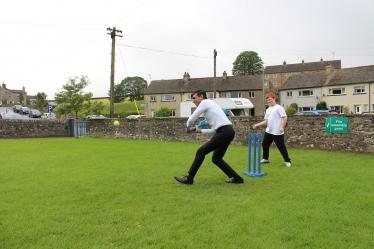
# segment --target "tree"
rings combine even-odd
[[[263,63],[261,59],[256,52],[250,51],[244,51],[238,55],[234,63],[233,64],[232,74],[235,76],[252,75],[258,75],[262,74],[263,68]]]
[[[121,83],[117,84],[114,85],[114,103],[118,103],[122,102],[125,98],[125,91],[124,86],[121,81]],[[110,96],[110,91],[109,89],[108,96]]]
[[[162,107],[158,109],[154,112],[154,117],[167,117],[171,116],[171,109],[167,107]]]
[[[43,92],[38,92],[35,97],[35,100],[33,104],[37,107],[41,109],[42,108],[46,107],[46,101],[47,95]]]
[[[130,98],[130,101],[139,100],[143,100],[144,98],[144,93],[147,88],[148,85],[146,80],[145,80],[141,77],[136,76],[134,77],[128,77],[120,83],[124,85],[125,95],[125,96]]]
[[[55,100],[58,104],[62,104],[61,109],[65,114],[70,113],[75,115],[76,124],[78,124],[78,115],[79,111],[85,107],[85,102],[90,100],[92,96],[92,92],[84,93],[83,90],[90,82],[87,76],[82,76],[79,79],[77,76],[73,78],[70,77],[65,85],[62,86],[62,91],[58,93],[55,93]],[[76,125],[76,138],[78,138],[78,125]]]
[[[92,102],[91,100],[87,101],[84,106],[85,110],[84,114],[88,116],[89,115],[93,114],[94,115],[98,115],[102,114],[102,113],[104,109],[104,105],[103,103],[96,100]]]

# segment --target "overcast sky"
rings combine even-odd
[[[174,79],[182,78],[185,71],[193,78],[214,77],[213,50],[217,49],[217,76],[221,76],[224,70],[231,76],[232,65],[238,55],[244,51],[256,51],[266,66],[279,65],[284,61],[288,64],[326,60],[341,60],[343,68],[374,65],[374,0],[368,0],[306,0],[302,1],[298,0],[192,0],[188,1],[176,0],[49,0],[10,0],[0,2],[0,83],[4,82],[9,89],[20,89],[24,86],[29,96],[44,91],[52,99],[69,77],[87,75],[91,82],[84,92],[92,92],[95,97],[106,97],[110,87],[111,41],[107,28],[115,27],[122,31],[123,37],[116,37],[115,84],[128,77],[139,76],[147,80]]]

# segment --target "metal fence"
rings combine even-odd
[[[85,137],[86,135],[86,127],[87,121],[80,121],[76,122],[75,120],[72,120],[71,125],[71,135],[74,137],[76,137],[76,132],[78,132],[78,137]],[[77,128],[76,126],[78,123],[78,130],[75,128]]]

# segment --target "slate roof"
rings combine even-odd
[[[303,63],[293,64],[287,64],[271,66],[266,66],[265,70],[265,74],[286,73],[296,72],[315,71],[325,70],[326,66],[331,63],[332,63],[335,69],[341,69],[341,60],[334,60],[332,61],[323,61]]]
[[[338,85],[349,84],[374,82],[374,65],[368,65],[370,66],[366,66],[351,68],[341,69],[337,71],[333,78],[326,84],[327,86]]]
[[[208,78],[191,78],[186,82],[183,81],[183,79],[163,80],[153,80],[145,91],[144,95],[154,94],[177,93],[189,93],[200,89],[205,91],[210,92],[214,91],[214,77]],[[244,76],[227,76],[225,80],[223,77],[216,77],[216,88],[217,92],[228,91],[241,91],[258,90],[262,90],[262,75],[248,75]]]
[[[305,74],[298,74],[290,76],[287,80],[282,86],[279,90],[285,90],[305,88],[313,88],[327,86],[353,84],[374,82],[374,64],[369,66],[365,66],[352,68],[340,69],[334,69],[332,73],[328,74],[324,71],[317,72]]]
[[[325,84],[327,77],[327,75],[325,71],[319,71],[321,72],[317,72],[305,74],[301,74],[291,75],[280,88],[279,90],[288,90],[293,89],[308,88],[312,88],[321,87]]]

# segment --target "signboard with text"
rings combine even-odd
[[[326,118],[326,132],[329,133],[348,133],[348,118]]]

